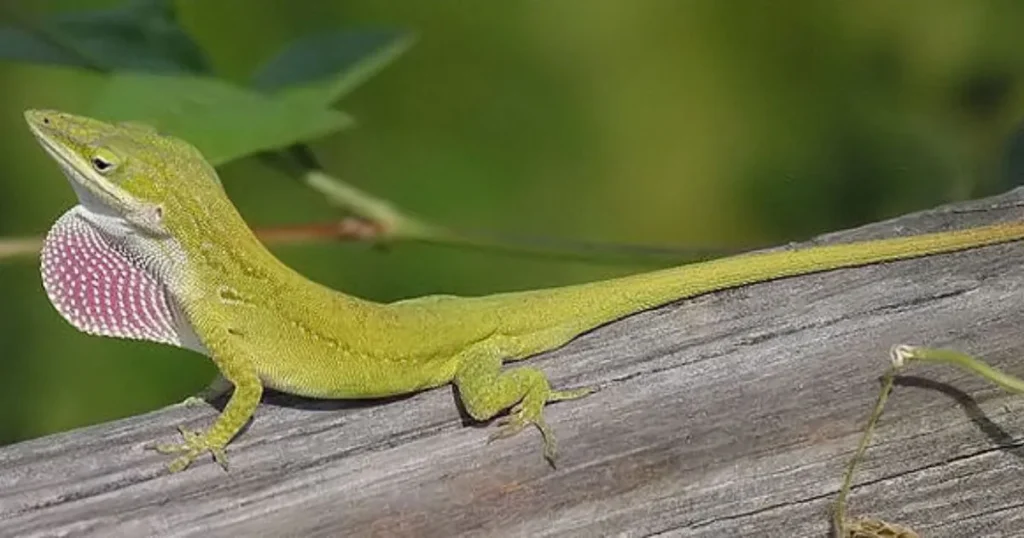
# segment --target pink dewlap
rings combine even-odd
[[[47,235],[41,254],[41,269],[44,288],[50,300],[60,314],[72,325],[82,331],[96,335],[152,341],[180,345],[166,289],[133,257],[107,239],[79,214],[80,207],[67,212],[56,222]]]

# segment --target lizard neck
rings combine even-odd
[[[173,231],[184,253],[188,267],[182,288],[174,291],[187,305],[192,303],[233,305],[246,304],[269,307],[271,302],[276,306],[298,297],[324,305],[328,303],[357,303],[358,299],[327,288],[309,280],[279,260],[262,244],[227,198],[223,197],[206,206],[210,211],[177,223],[181,227]]]
[[[169,237],[161,241],[138,240],[138,234],[126,234],[122,239],[133,243],[131,248],[150,260],[148,264],[182,313],[190,330],[208,347],[221,338],[243,335],[250,340],[273,324],[292,327],[301,332],[332,332],[336,327],[322,327],[320,319],[329,311],[336,323],[346,324],[347,315],[369,304],[308,280],[275,257],[258,239],[225,194],[221,191],[212,196],[208,193],[174,193],[178,199],[167,200],[164,221]]]

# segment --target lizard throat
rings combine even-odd
[[[93,335],[152,341],[190,349],[207,354],[179,309],[172,293],[159,275],[161,260],[122,242],[111,241],[109,234],[102,231],[103,226],[118,226],[109,217],[93,215],[83,206],[75,206],[58,219],[47,235],[41,255],[41,271],[45,290],[51,302],[64,319],[79,330]]]

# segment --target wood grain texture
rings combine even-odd
[[[535,430],[486,445],[489,429],[465,425],[447,388],[376,404],[301,400],[274,394],[266,398],[249,428],[230,447],[231,473],[204,459],[182,474],[167,475],[165,457],[142,449],[151,440],[174,441],[176,425],[205,426],[216,413],[211,407],[173,408],[0,448],[0,534],[12,536],[652,536],[827,536],[829,508],[873,402],[893,343],[951,346],[977,355],[1015,375],[1024,376],[1024,246],[1018,243],[947,255],[785,279],[715,293],[632,316],[582,336],[564,348],[529,360],[549,373],[555,386],[599,385],[603,390],[585,399],[548,406],[547,418],[560,437],[561,465],[554,471],[541,459],[541,442]],[[856,482],[850,512],[908,524],[926,537],[1024,536],[1024,400],[951,368],[918,365],[898,385]],[[1024,190],[999,197],[943,208],[820,238],[816,241],[846,241],[950,229],[1023,218]]]

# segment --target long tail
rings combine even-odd
[[[964,250],[1024,239],[1024,222],[985,226],[962,230],[843,244],[746,254],[608,280],[560,288],[533,291],[521,294],[527,308],[517,309],[524,317],[520,326],[526,328],[532,324],[572,326],[583,331],[639,311],[665,304],[676,300],[753,283],[793,276]]]

